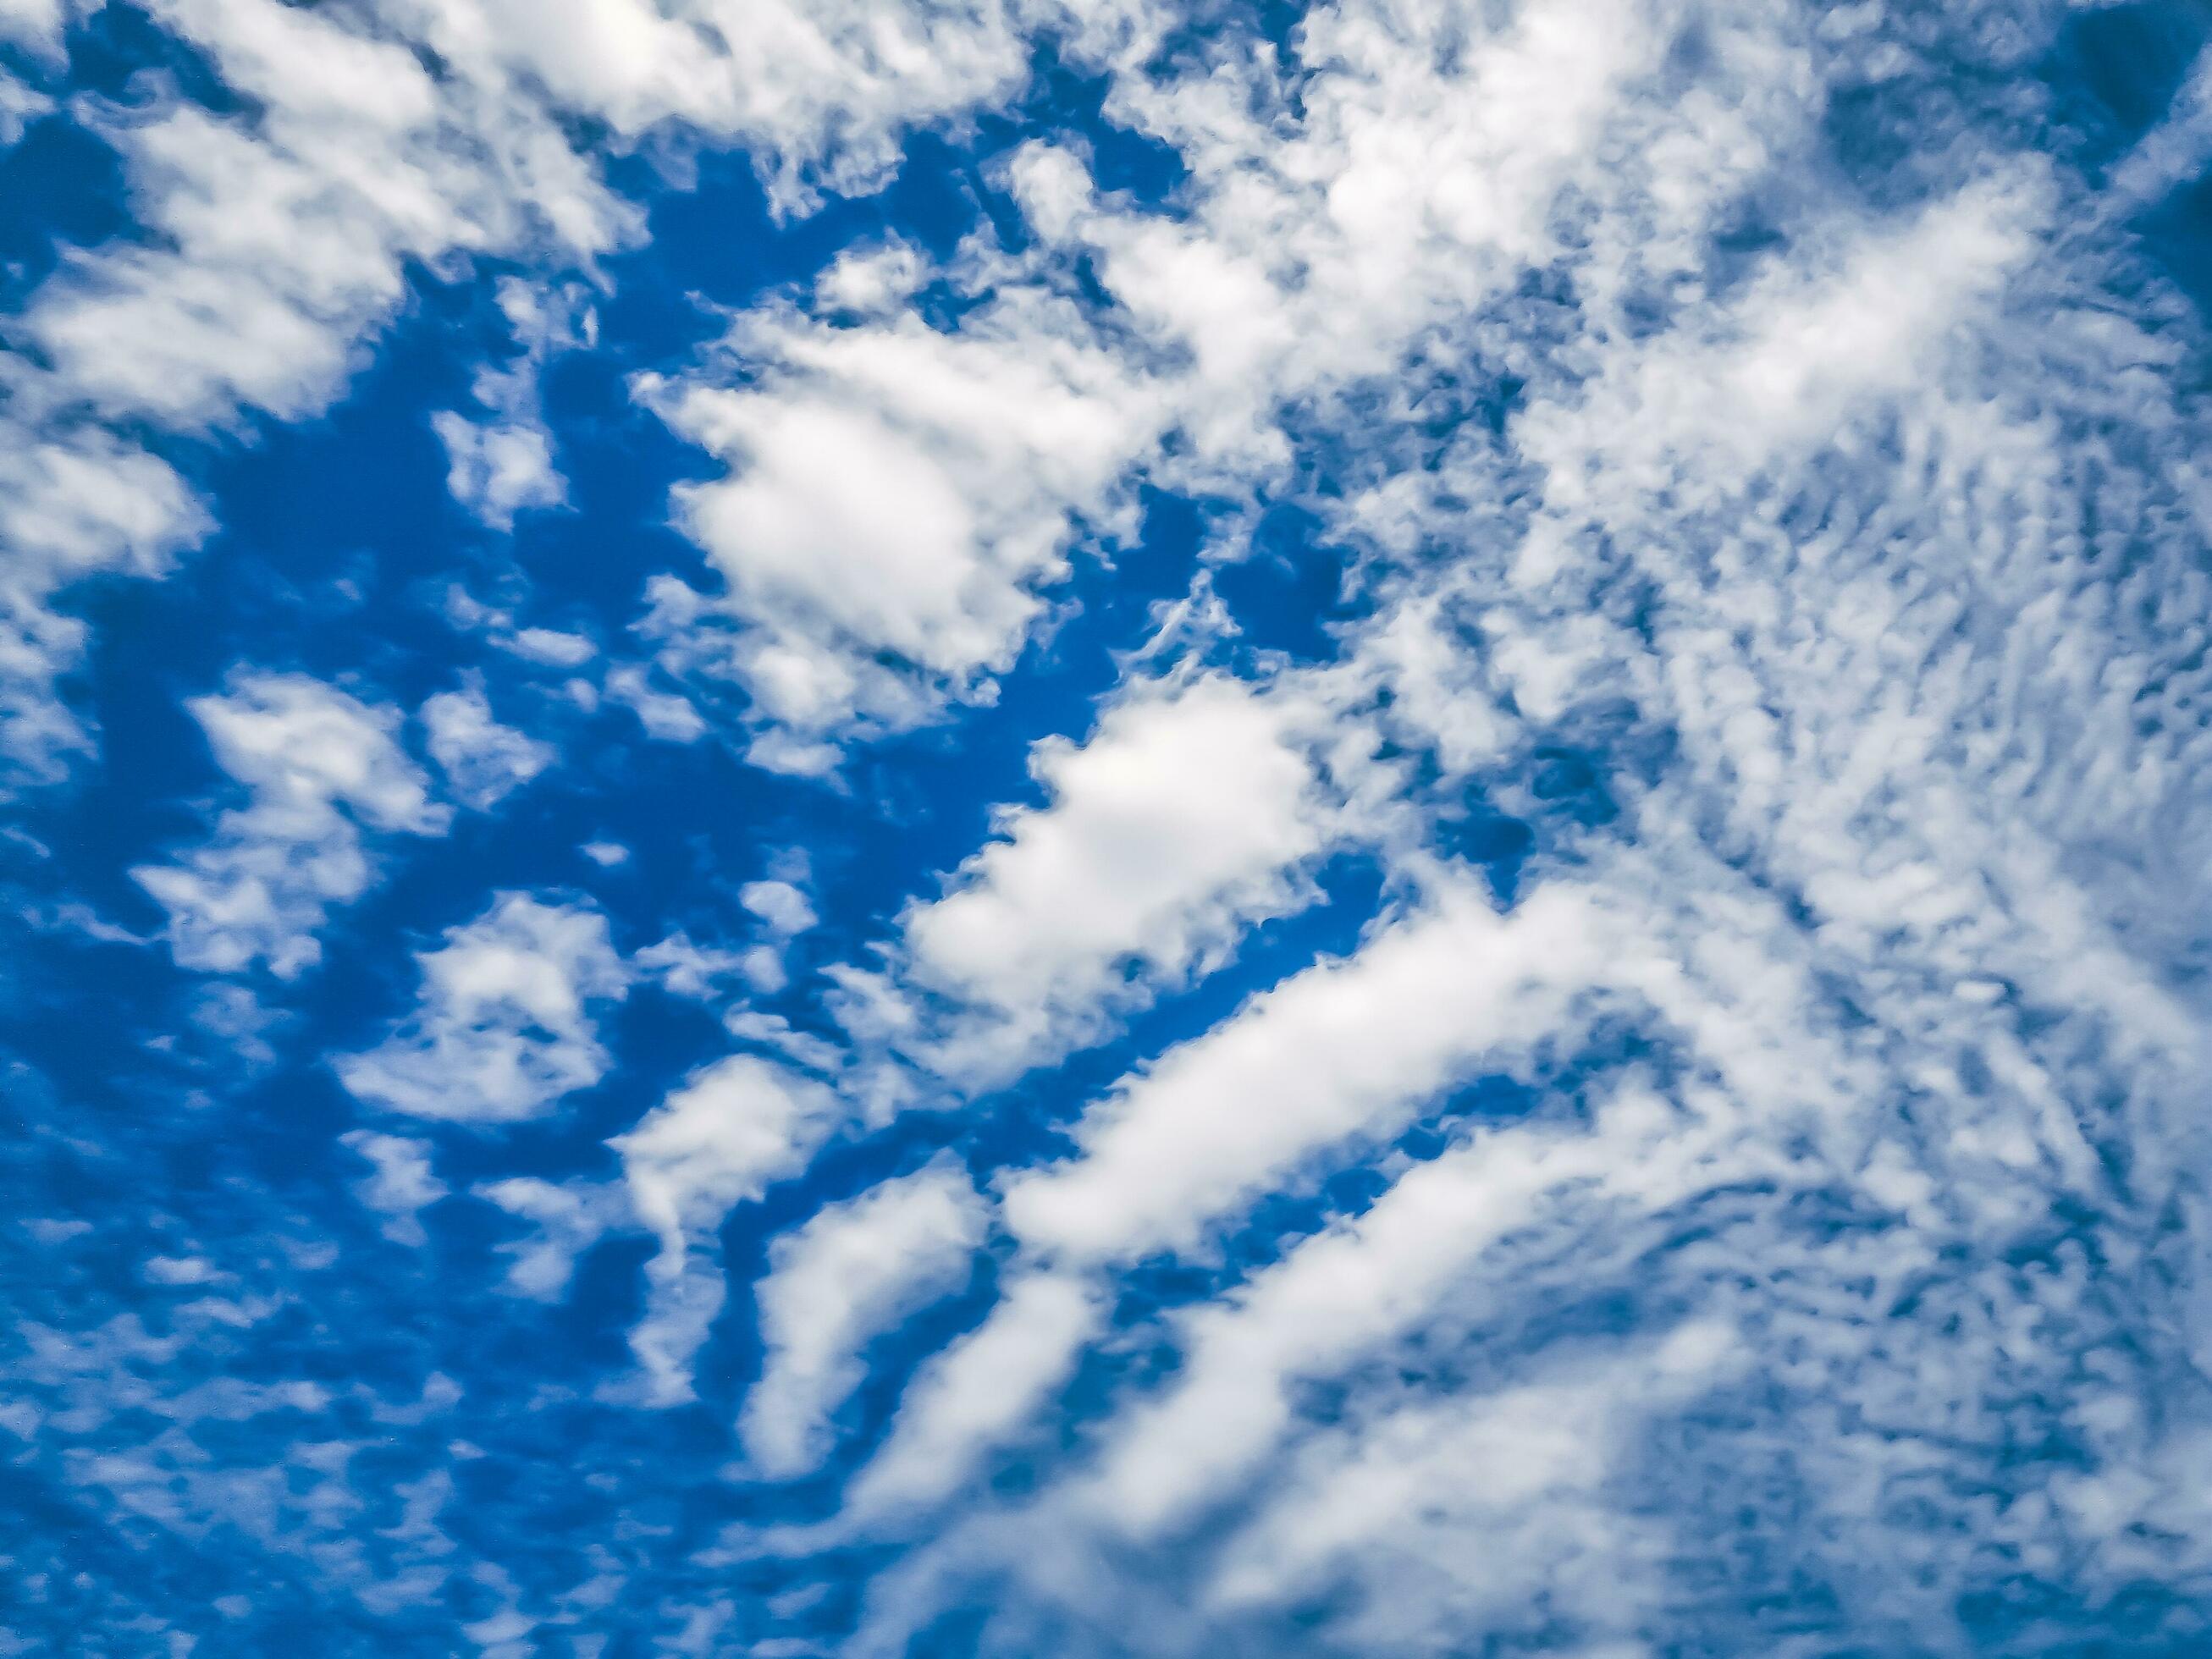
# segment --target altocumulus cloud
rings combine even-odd
[[[2179,2],[1809,5],[1776,0],[32,0],[0,16],[0,749],[9,949],[0,994],[8,1326],[0,1334],[0,1651],[879,1655],[2189,1654],[2212,1642],[2206,969],[2212,962],[2212,482],[2206,475],[2212,18]]]

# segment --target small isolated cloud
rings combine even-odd
[[[1269,699],[1234,679],[1211,678],[1153,695],[1135,696],[1109,710],[1087,741],[1045,743],[1034,754],[1031,769],[1048,795],[1045,805],[1006,814],[998,837],[964,865],[945,896],[908,913],[903,931],[916,981],[1012,1016],[1035,1006],[1079,1011],[1107,996],[1129,961],[1171,979],[1232,934],[1238,921],[1288,907],[1294,896],[1285,873],[1321,848],[1328,832],[1315,769],[1295,731],[1301,712],[1291,699]]]
[[[552,435],[544,422],[538,381],[548,357],[557,351],[588,345],[596,338],[596,319],[575,292],[542,293],[520,279],[509,276],[500,283],[497,300],[519,347],[514,358],[502,368],[479,372],[473,389],[480,413],[474,418],[450,410],[433,416],[433,426],[448,455],[447,489],[457,501],[492,529],[510,530],[519,513],[556,508],[567,503],[567,488],[555,465]]]
[[[611,668],[605,679],[605,693],[610,700],[632,710],[649,737],[665,742],[690,744],[704,737],[708,730],[706,720],[689,698],[654,688],[646,668],[632,664]]]
[[[496,721],[481,685],[472,684],[460,690],[435,695],[423,704],[420,715],[427,732],[429,753],[444,774],[453,797],[472,810],[484,811],[545,770],[556,760],[557,752],[550,744]]]
[[[680,931],[637,951],[632,958],[635,967],[670,994],[702,1001],[712,1000],[732,978],[745,976],[750,952],[701,945]]]
[[[627,1218],[628,1209],[618,1189],[604,1184],[550,1182],[537,1177],[514,1176],[484,1183],[475,1189],[477,1195],[533,1225],[532,1236],[499,1247],[511,1259],[504,1284],[512,1293],[540,1301],[556,1301],[568,1288],[579,1255]]]
[[[383,1231],[395,1243],[416,1247],[426,1242],[418,1212],[446,1195],[449,1188],[433,1174],[428,1142],[366,1130],[353,1130],[340,1137],[342,1143],[370,1164],[373,1172],[354,1189],[365,1206],[386,1218]]]
[[[777,934],[789,939],[815,927],[817,918],[805,895],[796,886],[782,880],[763,880],[745,884],[739,890],[739,902]]]
[[[474,422],[449,411],[434,417],[434,428],[449,455],[448,488],[455,497],[491,526],[509,529],[518,512],[557,507],[566,500],[565,486],[554,469],[550,436],[542,426],[514,419]]]
[[[279,978],[291,978],[320,959],[317,931],[331,910],[361,896],[374,876],[364,831],[430,835],[443,832],[451,815],[430,798],[427,779],[397,743],[398,714],[306,676],[242,674],[221,695],[195,699],[190,705],[222,769],[247,792],[248,804],[222,814],[210,840],[173,864],[141,866],[133,877],[167,911],[170,946],[180,964],[204,971],[233,972],[262,963]]]
[[[525,895],[505,894],[479,919],[448,931],[441,945],[416,957],[422,981],[417,1009],[374,1048],[333,1062],[342,1084],[362,1102],[412,1115],[477,1123],[510,1121],[538,1115],[563,1096],[599,1081],[611,1060],[598,1035],[597,1011],[627,994],[630,972],[612,948],[605,916],[587,906],[544,902]]]
[[[736,1203],[758,1196],[768,1182],[794,1173],[842,1115],[835,1097],[821,1085],[759,1059],[740,1054],[700,1070],[627,1133],[614,1140],[637,1215],[672,1254],[682,1255],[687,1237],[710,1227]]]
[[[1342,804],[1327,788],[1316,742],[1326,719],[1298,684],[1266,690],[1218,675],[1139,689],[1108,709],[1085,742],[1051,739],[1037,744],[1030,766],[1048,797],[1042,805],[1000,811],[997,836],[962,865],[942,896],[907,908],[890,972],[833,968],[854,1034],[884,1042],[961,1090],[985,1089],[1105,1033],[1115,1017],[1221,963],[1243,928],[1311,902],[1304,869],[1341,834]]]
[[[580,635],[538,627],[525,627],[501,641],[507,650],[532,661],[548,666],[576,667],[591,659],[598,649],[590,639]]]

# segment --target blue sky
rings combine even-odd
[[[2212,1639],[2206,972],[2212,951],[2205,303],[2212,300],[2212,15],[2196,4],[1349,0],[1331,6],[787,0],[0,0],[0,867],[9,944],[0,976],[0,1652],[568,1655],[2189,1655]]]

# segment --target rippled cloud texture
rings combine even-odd
[[[2195,3],[1723,0],[0,0],[0,1652],[830,1656],[2198,1655],[2212,1645],[2212,14]]]

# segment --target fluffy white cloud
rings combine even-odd
[[[830,328],[778,308],[746,317],[729,343],[726,368],[677,380],[643,377],[637,394],[676,430],[727,465],[729,476],[677,491],[677,521],[706,550],[726,586],[711,599],[663,583],[657,613],[672,665],[738,678],[765,730],[752,750],[757,761],[806,771],[831,763],[826,737],[914,723],[945,698],[974,695],[985,675],[1008,666],[1043,606],[1036,589],[1062,574],[1075,518],[1109,519],[1121,508],[1112,488],[1157,428],[1144,393],[1112,358],[1086,345],[1080,312],[1039,291],[1017,291],[965,316],[957,333],[937,331],[908,314],[855,328]]]
[[[359,897],[369,884],[373,869],[362,830],[440,834],[448,823],[449,809],[431,801],[426,778],[397,743],[398,716],[305,676],[243,675],[224,694],[196,699],[190,706],[222,769],[250,792],[249,804],[221,815],[212,840],[175,864],[140,867],[133,876],[169,913],[168,938],[179,963],[205,971],[235,972],[261,962],[279,978],[290,978],[320,959],[315,933],[331,909]]]
[[[1473,892],[1441,892],[1427,912],[1382,927],[1352,957],[1313,967],[1259,997],[1206,1034],[1162,1056],[1089,1112],[1075,1132],[1083,1152],[1070,1162],[1013,1177],[1004,1194],[1008,1224],[1026,1243],[1080,1261],[1125,1257],[1195,1243],[1208,1223],[1297,1174],[1305,1161],[1351,1137],[1388,1135],[1479,1059],[1503,1070],[1513,1051],[1557,1030],[1574,994],[1591,985],[1601,964],[1603,934],[1583,896],[1565,886],[1547,886],[1502,917]]]
[[[1316,8],[1291,38],[1288,63],[1236,40],[1160,76],[1127,75],[1116,82],[1115,114],[1176,146],[1194,171],[1182,212],[1162,216],[1097,195],[1081,161],[1066,149],[1033,143],[1012,159],[1008,180],[1034,228],[1051,244],[1092,255],[1126,321],[1177,366],[1167,377],[1176,419],[1206,463],[1273,469],[1289,458],[1278,416],[1282,404],[1329,398],[1393,369],[1423,331],[1449,327],[1563,248],[1562,197],[1604,186],[1600,160],[1632,106],[1623,95],[1663,61],[1668,29],[1632,0],[1577,7],[1527,6],[1497,28],[1471,27],[1459,8],[1349,5]]]
[[[420,1246],[426,1239],[417,1215],[420,1210],[446,1195],[449,1188],[432,1173],[428,1145],[423,1141],[366,1130],[354,1130],[342,1136],[341,1142],[371,1164],[373,1172],[355,1188],[364,1206],[386,1217],[384,1231],[386,1236],[402,1245]]]
[[[1224,678],[1207,678],[1117,703],[1085,743],[1047,742],[1031,754],[1031,771],[1048,795],[1045,805],[1006,813],[998,838],[963,866],[945,896],[908,911],[902,926],[914,978],[924,985],[1012,1018],[1102,1001],[1127,963],[1171,979],[1221,946],[1239,924],[1289,908],[1295,895],[1284,873],[1322,847],[1328,830],[1314,763],[1301,749],[1297,705]]]
[[[1028,73],[1026,48],[1010,7],[981,0],[918,11],[837,0],[827,4],[692,0],[660,7],[639,0],[561,0],[551,13],[522,0],[477,0],[460,6],[401,0],[386,9],[476,85],[512,99],[541,85],[557,107],[589,112],[632,137],[665,122],[755,149],[774,197],[785,209],[802,208],[822,187],[864,191],[886,179],[904,128],[956,115],[974,100],[1011,91]]]
[[[814,927],[818,918],[805,894],[791,883],[775,878],[745,884],[739,890],[739,900],[745,908],[768,924],[773,933],[790,938]]]
[[[610,1058],[598,1036],[597,1010],[627,994],[629,971],[612,948],[605,916],[586,906],[544,903],[525,894],[504,894],[479,919],[448,931],[441,945],[416,957],[422,978],[417,1010],[375,1048],[332,1062],[344,1087],[365,1102],[410,1115],[465,1121],[501,1122],[535,1116],[567,1094],[599,1082]]]
[[[906,1391],[887,1442],[847,1490],[846,1511],[850,1522],[864,1523],[936,1503],[972,1477],[981,1458],[1028,1425],[1072,1372],[1081,1347],[1097,1331],[1104,1315],[1094,1290],[1073,1277],[1036,1273],[1006,1285],[988,1319],[929,1361]]]
[[[458,800],[472,810],[485,811],[551,765],[557,756],[552,745],[496,721],[480,684],[471,684],[459,690],[437,694],[425,702],[420,716],[427,731],[428,752],[446,775],[450,791]]]
[[[682,1255],[687,1235],[714,1227],[734,1204],[759,1195],[769,1182],[796,1172],[840,1116],[836,1098],[823,1086],[751,1056],[738,1054],[700,1071],[628,1133],[615,1140],[636,1212],[672,1254]]]
[[[603,684],[608,698],[633,710],[647,735],[657,740],[683,744],[695,743],[706,735],[708,725],[696,706],[684,696],[653,688],[646,670],[637,664],[627,664],[610,669]]]
[[[450,459],[447,483],[449,491],[492,527],[508,530],[518,513],[559,507],[566,499],[565,487],[555,469],[550,437],[541,424],[510,418],[473,422],[449,411],[434,416],[434,427]]]
[[[1048,797],[1042,805],[1003,811],[997,837],[962,866],[942,897],[910,906],[901,919],[899,951],[890,975],[835,969],[850,1029],[887,1043],[962,1090],[985,1089],[1103,1033],[1113,1014],[1218,965],[1243,927],[1311,901],[1303,870],[1348,828],[1323,761],[1328,706],[1294,679],[1264,690],[1221,676],[1137,689],[1108,710],[1083,744],[1051,738],[1034,750],[1030,767]]]
[[[788,1478],[814,1468],[828,1448],[830,1415],[866,1376],[861,1351],[869,1340],[921,1305],[956,1290],[967,1279],[987,1222],[983,1202],[958,1168],[941,1162],[907,1177],[882,1183],[854,1200],[827,1207],[772,1247],[770,1274],[756,1290],[765,1358],[739,1422],[739,1432],[755,1468],[771,1477]]]
[[[662,1248],[648,1269],[649,1307],[630,1340],[643,1368],[644,1398],[656,1405],[674,1404],[691,1397],[690,1364],[725,1296],[714,1239],[721,1222],[733,1206],[758,1197],[771,1182],[796,1174],[846,1115],[836,1096],[817,1082],[750,1055],[734,1055],[699,1071],[631,1130],[611,1143],[621,1156],[630,1204],[639,1222],[659,1236]]]
[[[454,411],[441,411],[432,422],[449,456],[448,488],[453,496],[493,529],[510,530],[517,513],[561,507],[567,500],[565,483],[555,469],[551,439],[539,406],[538,379],[550,354],[592,343],[597,333],[596,317],[575,290],[548,295],[510,276],[499,283],[499,302],[519,347],[515,358],[502,368],[479,372],[472,389],[481,413],[474,421]]]

